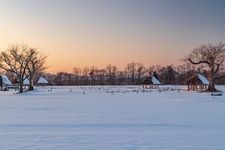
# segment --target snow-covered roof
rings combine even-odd
[[[203,84],[208,85],[209,83],[209,82],[203,75],[199,74],[197,74],[198,78],[200,79]]]
[[[2,81],[3,84],[6,85],[12,85],[11,81],[9,80],[7,76],[3,75],[1,75]]]
[[[30,83],[28,79],[27,78],[23,81],[23,85],[29,85],[29,83]]]
[[[39,84],[48,84],[48,82],[44,77],[40,77],[37,82]]]
[[[150,78],[152,79],[152,83],[158,85],[156,84],[161,84],[159,80],[155,78],[157,77],[153,76]]]

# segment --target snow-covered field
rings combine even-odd
[[[211,96],[211,93],[203,93],[178,90],[176,86],[162,87],[162,91],[154,90],[149,90],[143,91],[142,87],[122,86],[120,87],[99,86],[95,87],[54,87],[38,88],[36,91],[19,95],[12,91],[0,92],[0,150],[87,150],[162,150],[225,150],[225,93],[221,96]],[[222,91],[225,91],[225,87],[221,86]]]

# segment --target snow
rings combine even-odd
[[[48,84],[48,81],[43,77],[41,77],[39,78],[37,83],[40,84]]]
[[[7,76],[3,75],[1,75],[2,81],[3,84],[6,85],[12,85],[11,81],[9,80]]]
[[[165,150],[187,149],[196,150],[209,150],[213,149],[220,150],[224,149],[225,145],[225,94],[222,96],[211,96],[211,93],[205,93],[183,90],[187,87],[179,86],[162,86],[160,90],[156,89],[143,89],[139,86],[83,86],[78,87],[41,87],[32,92],[21,94],[15,94],[15,91],[0,92],[0,148],[6,150],[16,149],[29,150],[37,150],[41,149],[48,150],[53,150],[57,149],[70,150],[76,149],[81,150],[152,150],[150,149]],[[218,88],[224,92],[224,85]]]
[[[23,81],[23,85],[29,85],[29,80],[27,78]]]
[[[203,84],[208,85],[209,83],[209,82],[203,75],[199,74],[197,74],[199,79],[200,79]]]
[[[160,80],[157,80],[155,76],[152,76],[152,80],[153,84],[157,84],[155,85],[162,84],[158,81]]]

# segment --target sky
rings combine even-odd
[[[204,44],[221,42],[225,42],[225,0],[0,0],[0,51],[6,50],[11,45],[17,43],[25,43],[40,50],[43,54],[48,56],[48,65],[50,68],[46,71],[54,73],[61,71],[71,72],[74,67],[96,66],[102,68],[109,64],[113,64],[122,69],[130,62],[139,62],[143,64],[147,67],[153,65],[179,64],[181,59],[194,48]]]

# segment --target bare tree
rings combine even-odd
[[[23,91],[23,81],[29,76],[26,76],[26,74],[27,69],[28,65],[29,61],[30,63],[31,57],[27,57],[26,53],[28,49],[27,45],[22,44],[19,44],[11,46],[8,50],[4,51],[0,54],[0,67],[6,71],[14,73],[17,76],[19,84],[19,93],[22,93]]]
[[[137,84],[141,84],[142,80],[142,79],[145,75],[147,73],[147,69],[144,67],[145,66],[139,63],[136,64],[137,70]]]
[[[162,68],[159,75],[162,82],[166,84],[177,84],[177,81],[178,83],[176,76],[177,78],[178,73],[176,72],[174,68],[176,68],[172,65],[167,65],[169,66],[162,67]]]
[[[89,67],[84,67],[82,70],[83,84],[84,85],[88,85],[89,83],[89,71],[90,71]]]
[[[26,57],[30,58],[28,64],[27,71],[26,73],[29,80],[29,86],[28,91],[30,91],[34,90],[34,78],[37,73],[45,70],[46,68],[47,70],[46,62],[47,56],[42,56],[40,52],[39,50],[38,52],[38,50],[34,48],[31,48],[26,51]]]
[[[79,82],[81,74],[81,68],[77,67],[74,67],[72,72],[73,72],[74,77],[75,81],[75,82],[76,85],[80,84],[80,80]]]
[[[93,66],[89,68],[91,69],[90,70],[89,75],[91,79],[91,85],[95,85],[96,80],[96,76],[98,68],[94,66]]]
[[[98,80],[97,85],[104,85],[105,83],[105,78],[104,78],[106,74],[106,70],[104,69],[98,69],[97,71],[96,69],[97,80],[97,82]],[[96,86],[96,83],[95,84]]]
[[[127,65],[125,69],[125,72],[128,76],[128,81],[129,79],[131,80],[131,84],[140,84],[141,82],[142,77],[144,76],[147,71],[147,70],[142,64],[138,63],[131,63],[127,64]]]
[[[223,63],[225,59],[225,43],[219,43],[215,45],[210,44],[206,45],[203,45],[198,48],[192,50],[187,59],[193,64],[197,65],[202,64],[206,64],[209,68],[209,73],[210,83],[208,89],[208,91],[213,91],[213,92],[217,91],[215,87],[215,82],[216,74],[219,72],[220,68],[220,67]]]
[[[135,78],[136,78],[135,74],[137,69],[136,68],[136,63],[133,62],[128,64],[127,65],[124,71],[127,75],[128,76],[128,80],[131,80],[130,84],[135,84]]]
[[[154,66],[150,66],[148,69],[148,74],[149,76],[153,75],[154,71],[155,72],[159,73],[162,69],[163,67],[161,65],[158,65]]]
[[[110,64],[106,66],[106,75],[108,76],[109,84],[111,85],[115,85],[116,81],[116,77],[117,67],[111,64]]]

